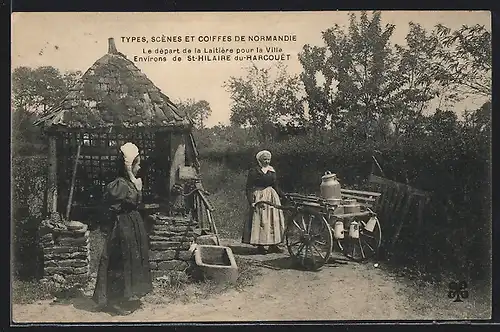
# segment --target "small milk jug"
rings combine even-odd
[[[322,181],[320,187],[321,196],[325,199],[329,200],[336,199],[341,199],[341,186],[337,179],[336,174],[330,173],[332,172],[327,171],[322,177]]]

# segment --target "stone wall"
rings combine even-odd
[[[153,278],[169,275],[173,271],[181,273],[185,273],[193,264],[192,253],[189,249],[198,236],[194,230],[197,224],[187,217],[177,216],[166,216],[160,213],[157,213],[150,216],[154,225],[149,235],[150,241],[150,261]]]
[[[63,225],[55,226],[43,221],[40,230],[40,244],[43,250],[44,264],[44,276],[42,281],[51,281],[61,285],[72,286],[84,286],[88,283],[90,276],[89,270],[90,260],[90,251],[89,232],[86,225],[82,224],[80,228],[76,229],[69,229]]]

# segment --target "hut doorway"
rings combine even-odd
[[[169,197],[171,160],[171,143],[172,131],[153,131],[145,129],[117,129],[110,132],[96,131],[85,132],[75,131],[58,132],[54,134],[57,148],[57,188],[58,194],[57,210],[61,212],[65,211],[69,197],[72,175],[79,144],[81,149],[77,167],[72,202],[72,219],[77,220],[92,220],[99,211],[99,207],[102,203],[103,195],[106,185],[115,179],[117,175],[116,159],[118,155],[120,146],[127,142],[132,142],[137,145],[140,150],[142,159],[140,175],[143,180],[143,201],[147,204],[160,203]]]

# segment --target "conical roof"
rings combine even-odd
[[[60,126],[70,128],[143,127],[169,127],[190,126],[191,122],[186,115],[181,113],[165,94],[157,87],[129,60],[121,53],[116,50],[114,39],[109,37],[109,44],[108,53],[96,61],[84,74],[70,91],[61,104],[37,122],[45,127]]]

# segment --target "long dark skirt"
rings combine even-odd
[[[93,297],[94,301],[100,306],[104,306],[108,304],[122,300],[126,300],[132,297],[141,297],[152,290],[152,282],[149,259],[149,248],[148,237],[141,217],[138,211],[134,211],[117,215],[112,229],[108,235],[102,253],[98,269],[96,284]]]

